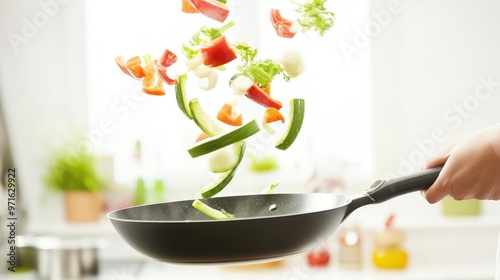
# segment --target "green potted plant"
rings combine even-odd
[[[77,154],[68,149],[65,151],[55,151],[52,163],[49,165],[45,180],[47,187],[52,190],[62,191],[63,193],[66,215],[67,222],[94,222],[100,219],[103,204],[102,199],[102,192],[104,185],[97,171],[95,157],[90,153],[83,153]]]

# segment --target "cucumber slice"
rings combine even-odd
[[[200,201],[200,200],[197,199],[193,201],[192,206],[199,211],[205,215],[213,219],[218,220],[225,220],[234,218],[234,215],[230,214],[223,210],[217,210],[207,205]]]
[[[212,152],[206,156],[208,157],[208,164],[210,172],[218,173],[222,173],[232,169],[237,165],[238,161],[239,154],[238,153],[240,148],[235,144],[222,148]]]
[[[293,143],[298,135],[302,126],[305,110],[305,101],[302,99],[290,99],[290,111],[289,115],[288,126],[285,133],[278,140],[275,147],[279,149],[284,150],[288,149]]]
[[[188,149],[189,154],[194,158],[207,154],[216,150],[235,143],[245,139],[251,136],[259,131],[260,129],[255,120],[252,121],[229,132],[210,137],[199,142],[195,143],[195,145]]]
[[[241,141],[236,143],[234,147],[235,153],[238,153],[238,159],[236,163],[234,168],[221,174],[217,179],[209,184],[201,190],[201,194],[204,199],[208,199],[223,190],[229,183],[233,178],[235,174],[237,169],[243,158],[245,149],[245,141]]]
[[[208,116],[201,106],[199,102],[198,97],[189,101],[189,107],[191,114],[193,120],[203,132],[210,136],[214,136],[223,133],[224,131],[217,123]]]
[[[189,107],[189,102],[187,99],[186,91],[187,75],[186,73],[182,74],[177,77],[178,82],[175,86],[176,98],[178,106],[183,113],[190,119],[192,119],[192,113]]]
[[[271,184],[265,188],[260,192],[263,194],[271,194],[275,188],[280,184],[278,183],[274,183],[272,184]]]

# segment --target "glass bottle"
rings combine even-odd
[[[339,237],[339,246],[338,250],[339,258],[339,265],[344,268],[354,269],[361,268],[362,264],[362,243],[361,232],[359,227],[355,226],[348,226],[342,229],[341,229]]]
[[[154,197],[153,198],[154,202],[159,203],[161,202],[165,202],[165,185],[163,181],[164,180],[158,179],[154,181],[153,193]]]
[[[134,197],[134,203],[133,203],[135,206],[140,205],[146,204],[147,200],[147,192],[145,182],[143,178],[142,177],[138,177],[136,181],[136,185]]]
[[[403,247],[405,236],[404,232],[402,230],[393,228],[385,228],[384,230],[378,231],[374,233],[374,251],[372,255],[373,262],[375,267],[385,269],[403,269],[407,266],[408,260],[408,254]]]

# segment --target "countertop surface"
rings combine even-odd
[[[302,257],[298,256],[278,264],[272,265],[268,264],[240,266],[234,267],[208,266],[175,265],[149,260],[138,262],[101,263],[100,272],[98,277],[86,278],[90,280],[145,280],[168,279],[197,280],[201,279],[212,280],[236,279],[241,280],[249,279],[270,280],[307,280],[341,279],[347,280],[354,279],[379,279],[389,280],[393,279],[438,280],[491,280],[495,279],[494,267],[488,265],[471,267],[450,265],[437,265],[433,267],[410,266],[403,270],[385,271],[376,269],[367,265],[361,270],[351,270],[341,268],[334,264],[324,268],[311,268],[304,262]],[[9,273],[5,279],[30,280],[35,279],[35,273]]]

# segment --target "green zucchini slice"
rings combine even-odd
[[[221,174],[215,181],[213,181],[201,190],[201,194],[204,199],[208,199],[223,190],[230,182],[233,178],[244,156],[245,148],[245,141],[241,141],[235,144],[235,152],[239,154],[238,160],[234,168]]]
[[[289,148],[293,143],[296,139],[301,129],[303,122],[305,110],[305,103],[303,99],[290,99],[290,110],[289,115],[288,126],[285,132],[276,143],[275,147],[281,150],[285,150]]]
[[[200,201],[200,200],[197,199],[193,201],[192,206],[199,211],[205,215],[213,219],[218,220],[226,220],[234,218],[234,215],[230,214],[223,210],[218,210],[211,207],[207,205]]]
[[[192,118],[199,128],[205,133],[210,136],[214,136],[223,133],[224,131],[214,120],[209,117],[201,106],[198,97],[189,101],[189,106]]]
[[[183,113],[190,119],[192,119],[192,115],[191,111],[189,107],[189,102],[187,99],[186,88],[187,78],[187,74],[185,73],[183,74],[178,76],[177,80],[178,80],[177,84],[175,86],[176,98],[178,106]]]
[[[196,143],[192,147],[188,149],[189,154],[194,158],[207,154],[216,150],[235,143],[245,139],[257,133],[260,129],[255,120],[252,121],[229,132],[210,137]]]

